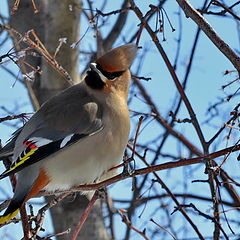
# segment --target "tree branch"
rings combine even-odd
[[[190,17],[205,33],[208,37],[215,45],[229,60],[237,70],[240,75],[240,59],[238,55],[222,40],[218,34],[213,28],[201,14],[190,4],[188,0],[176,0],[185,13],[187,17]]]

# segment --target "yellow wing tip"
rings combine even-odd
[[[9,215],[4,216],[0,216],[0,224],[4,224],[10,221],[11,221],[11,219],[17,215],[19,211],[19,209],[15,210],[14,212],[7,214]]]

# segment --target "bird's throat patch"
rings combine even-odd
[[[90,71],[87,71],[87,76],[85,77],[85,81],[87,85],[91,88],[96,90],[100,90],[104,89],[105,84],[102,80],[98,73],[92,70],[88,70]]]

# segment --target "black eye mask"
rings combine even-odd
[[[113,80],[117,77],[121,76],[125,71],[109,72],[105,71],[98,63],[96,67],[97,67],[97,68],[107,79],[112,80]]]

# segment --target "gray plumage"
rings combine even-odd
[[[112,50],[97,60],[93,68],[88,71],[85,79],[80,83],[65,90],[48,100],[32,117],[21,129],[16,132],[12,139],[4,148],[0,150],[0,158],[12,155],[13,163],[10,170],[6,170],[0,177],[1,178],[15,172],[20,171],[17,175],[17,184],[15,193],[10,206],[4,214],[4,217],[0,217],[0,223],[3,222],[16,215],[16,211],[22,203],[42,188],[48,191],[54,191],[58,189],[68,189],[74,186],[91,183],[107,176],[106,171],[116,165],[121,161],[124,150],[127,144],[130,126],[129,113],[127,103],[128,90],[131,76],[129,68],[136,54],[137,48],[135,44],[128,44]],[[107,76],[111,76],[110,80]]]

